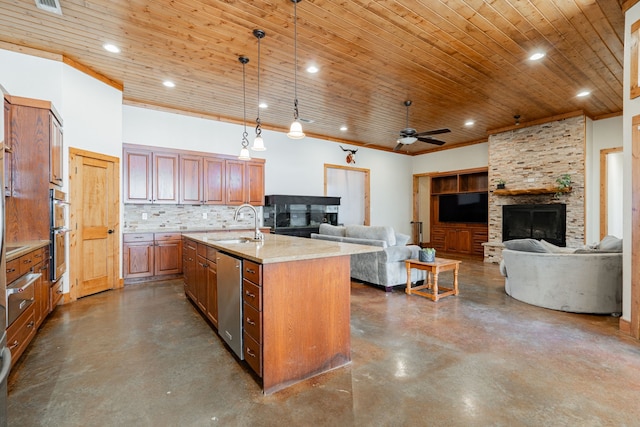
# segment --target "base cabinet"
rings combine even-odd
[[[128,279],[151,278],[157,276],[163,276],[177,274],[182,274],[183,267],[182,256],[182,238],[181,233],[125,233],[123,239],[123,246],[124,254],[123,259],[125,284]]]
[[[458,226],[448,225],[444,226],[440,225],[435,225],[431,227],[430,246],[436,249],[437,252],[442,252],[450,254],[458,254],[473,257],[484,257],[484,250],[482,244],[487,241],[488,234],[486,225],[480,225],[476,226],[470,225],[462,225]]]
[[[183,239],[184,252],[183,261],[184,265],[183,269],[185,293],[192,301],[201,312],[216,328],[218,327],[217,278],[216,250],[208,246],[189,239]]]

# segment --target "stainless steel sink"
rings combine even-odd
[[[252,238],[246,237],[240,237],[238,238],[219,239],[214,241],[217,243],[225,244],[242,243],[247,243],[254,242],[258,241]]]

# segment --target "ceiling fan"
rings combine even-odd
[[[412,104],[412,100],[408,100],[404,102],[407,110],[406,115],[406,128],[400,131],[398,139],[396,140],[397,144],[394,148],[394,151],[398,151],[405,145],[410,145],[417,141],[429,143],[437,145],[442,145],[446,142],[429,137],[433,135],[441,134],[450,132],[450,129],[445,128],[422,132],[418,132],[413,128],[409,128],[409,108]]]

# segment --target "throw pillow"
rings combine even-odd
[[[326,235],[344,237],[345,235],[345,227],[343,226],[336,226],[329,224],[324,223],[319,225],[319,234],[323,234]]]
[[[400,233],[395,233],[396,242],[396,246],[406,246],[410,239],[410,237],[411,236]]]
[[[622,252],[622,240],[614,236],[608,235],[601,240],[597,246],[597,249],[601,251],[618,252]]]
[[[505,248],[518,251],[530,252],[545,253],[549,253],[549,250],[537,240],[529,238],[527,239],[518,239],[510,240],[503,242]]]
[[[540,242],[541,245],[546,248],[548,252],[553,253],[573,253],[576,249],[563,247],[558,246],[546,241],[543,239],[541,239]]]

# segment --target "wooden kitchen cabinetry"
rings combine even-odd
[[[148,278],[158,276],[177,275],[182,273],[183,266],[182,259],[182,240],[181,233],[125,233],[123,237],[124,261],[124,278],[126,283],[128,279]],[[128,283],[133,282],[130,279]]]
[[[183,244],[185,247],[185,256],[183,257],[184,271],[185,294],[187,295],[206,318],[217,328],[218,324],[217,299],[217,267],[216,256],[217,252],[215,249],[203,244],[197,243],[189,239],[184,239]]]
[[[50,175],[50,183],[59,186],[63,186],[63,140],[62,123],[58,116],[52,111],[50,111],[49,116],[50,163],[49,167]]]
[[[431,182],[430,247],[436,248],[436,251],[447,255],[480,258],[484,257],[484,249],[481,244],[486,242],[488,237],[488,226],[486,222],[443,221],[440,217],[440,209],[441,197],[459,197],[455,195],[474,194],[486,196],[488,191],[488,176],[486,168],[453,172],[432,177]],[[465,209],[463,204],[458,209]]]
[[[179,200],[178,182],[179,178],[179,157],[177,153],[155,151],[125,147],[123,152],[124,162],[124,202],[140,204],[177,204]]]
[[[140,204],[149,203],[202,204],[239,205],[243,203],[249,203],[255,206],[264,206],[264,160],[260,159],[241,161],[234,157],[230,156],[183,150],[163,149],[127,144],[123,144],[124,170],[124,202]],[[159,191],[163,196],[158,198]]]
[[[262,377],[263,372],[262,363],[262,265],[253,262],[248,260],[243,260],[243,283],[242,287],[243,297],[243,337],[244,343],[243,350],[245,359],[251,368],[255,371],[258,376]]]

